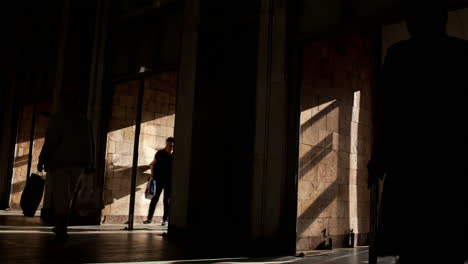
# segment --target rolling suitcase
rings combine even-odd
[[[21,197],[20,204],[23,211],[23,215],[27,217],[34,217],[36,211],[42,199],[44,191],[45,180],[39,174],[33,173],[27,179],[26,184]]]

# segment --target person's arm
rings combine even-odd
[[[154,169],[154,166],[156,162],[156,159],[152,159],[154,160],[149,164],[150,170],[150,174],[152,179],[154,177],[153,173]]]
[[[155,172],[157,164],[158,156],[160,155],[159,152],[160,151],[157,151],[153,160],[149,165],[150,167],[151,174],[151,178],[155,178]]]
[[[39,156],[39,161],[37,167],[37,171],[42,172],[43,170],[47,171],[50,159],[60,142],[60,137],[61,133],[59,123],[56,116],[52,116],[49,121],[48,128],[47,128],[43,147]]]

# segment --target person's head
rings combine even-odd
[[[429,37],[445,35],[448,16],[446,1],[442,0],[433,0],[429,1],[415,0],[403,0],[403,12],[409,34],[413,37]]]
[[[83,113],[84,109],[81,95],[79,93],[67,90],[62,90],[60,94],[60,99],[62,107],[62,110],[66,112],[78,112]]]
[[[170,137],[166,139],[166,150],[170,152],[173,151],[175,141],[173,137]]]

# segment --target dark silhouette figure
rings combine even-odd
[[[369,165],[371,181],[378,177],[385,178],[382,199],[382,207],[376,241],[378,255],[400,255],[400,263],[445,263],[462,263],[467,256],[467,180],[468,146],[467,112],[468,102],[468,42],[446,35],[447,11],[442,2],[430,1],[406,1],[405,11],[407,28],[412,38],[393,45],[387,52],[380,85],[377,90],[375,125],[375,141],[373,157]]]
[[[163,149],[156,152],[155,157],[153,161],[150,165],[151,171],[151,177],[155,179],[156,183],[156,191],[155,195],[151,200],[148,213],[147,220],[143,223],[148,224],[152,222],[153,215],[161,194],[164,189],[164,194],[163,201],[164,207],[163,220],[162,225],[166,225],[168,220],[169,214],[169,206],[171,190],[172,161],[173,157],[174,138],[170,137],[166,141],[166,147]]]
[[[62,92],[61,97],[62,106],[61,110],[54,114],[50,119],[46,133],[44,144],[39,157],[38,170],[47,172],[46,183],[50,192],[50,198],[52,210],[55,215],[55,226],[53,230],[58,240],[66,240],[68,236],[67,233],[71,202],[76,192],[78,182],[80,177],[83,172],[88,173],[92,172],[94,162],[94,141],[91,124],[86,118],[84,114],[84,110],[77,95],[69,92]]]

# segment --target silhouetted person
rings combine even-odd
[[[166,225],[168,220],[169,214],[169,206],[171,190],[171,186],[172,164],[173,156],[174,138],[170,137],[166,140],[166,144],[165,148],[156,152],[154,160],[150,163],[151,173],[151,177],[155,179],[156,183],[156,192],[150,203],[147,219],[144,223],[147,224],[151,223],[154,213],[156,207],[160,196],[164,189],[164,195],[163,199],[164,209],[162,225]]]
[[[381,81],[377,91],[375,149],[369,168],[372,176],[385,177],[382,201],[382,209],[377,237],[377,247],[380,255],[401,255],[400,263],[462,263],[468,252],[467,244],[467,226],[466,203],[468,189],[466,185],[468,157],[467,152],[468,60],[468,42],[446,35],[447,12],[445,7],[441,2],[431,1],[406,1],[405,11],[407,28],[411,36],[409,40],[399,42],[388,49],[383,69]]]
[[[80,104],[79,97],[69,92],[62,92],[61,97],[62,106],[61,110],[54,114],[50,119],[46,133],[45,140],[42,150],[39,157],[38,171],[46,170],[47,174],[46,183],[50,189],[52,208],[55,215],[56,222],[53,230],[58,240],[67,240],[68,219],[71,202],[74,196],[80,175],[84,172],[88,173],[93,170],[94,150],[94,142],[92,130],[90,122],[86,119],[82,105]]]

